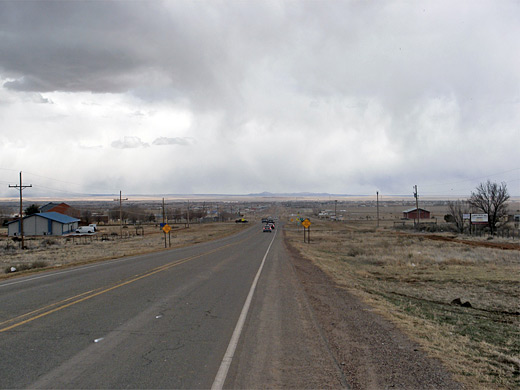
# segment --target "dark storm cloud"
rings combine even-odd
[[[14,90],[43,92],[52,91],[132,92],[144,98],[188,101],[197,109],[223,109],[234,115],[256,108],[258,98],[271,99],[272,109],[281,103],[277,90],[283,88],[310,99],[333,99],[341,96],[378,97],[387,108],[403,116],[417,98],[451,94],[470,110],[478,102],[468,100],[484,90],[487,94],[504,95],[516,88],[510,81],[511,72],[516,72],[520,61],[515,53],[520,47],[511,37],[517,32],[507,23],[502,25],[488,15],[487,8],[469,7],[466,2],[454,3],[447,15],[443,3],[428,3],[409,6],[392,2],[374,4],[334,1],[306,2],[200,2],[182,1],[83,2],[44,1],[40,2],[0,2],[0,70],[11,79],[3,86]],[[495,12],[501,18],[520,10],[518,4],[501,3]],[[490,77],[489,70],[500,64],[504,72]],[[230,126],[238,126],[244,119],[228,118]],[[264,96],[252,89],[275,88]],[[494,55],[484,55],[489,51],[495,51]]]
[[[189,99],[208,104],[219,96],[222,102],[224,96],[230,97],[233,86],[227,84],[227,80],[239,73],[241,69],[229,69],[227,55],[226,38],[222,29],[228,21],[215,14],[213,7],[198,7],[193,2],[177,2],[167,3],[152,1],[134,2],[43,2],[0,2],[0,70],[9,80],[3,87],[23,91],[69,91],[116,92],[133,91],[150,99]]]

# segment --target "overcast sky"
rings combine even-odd
[[[34,186],[24,194],[56,196],[97,193],[152,194],[244,194],[260,192],[324,192],[340,194],[411,194],[415,184],[423,195],[469,195],[482,180],[506,181],[510,194],[520,196],[520,1],[210,1],[0,1],[0,196],[18,196],[8,185],[18,183],[19,170],[24,172],[24,182]]]

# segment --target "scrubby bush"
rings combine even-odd
[[[58,243],[55,239],[51,238],[44,238],[40,244],[40,246],[45,248],[46,247],[52,246],[54,245],[58,245]]]

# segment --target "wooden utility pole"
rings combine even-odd
[[[165,221],[165,207],[164,198],[162,198],[162,222],[164,225]]]
[[[188,199],[187,206],[187,226],[189,229],[190,225],[190,203]]]
[[[379,228],[379,195],[378,197],[379,192],[377,190],[376,195],[376,200],[377,216],[377,228]]]
[[[418,194],[417,185],[415,185],[414,188],[414,196],[416,200],[416,210],[417,220],[417,224],[416,226],[418,227],[420,223],[420,212],[418,202]]]
[[[24,240],[23,219],[23,197],[22,195],[23,189],[32,187],[32,185],[29,185],[23,186],[22,181],[22,172],[20,171],[19,177],[20,183],[19,181],[19,185],[9,185],[10,188],[18,188],[19,190],[20,201],[19,222],[20,226],[21,242],[21,248],[23,249],[25,248],[24,244]]]
[[[120,238],[122,238],[122,201],[125,201],[129,199],[127,198],[122,199],[122,191],[120,191],[120,195],[119,199],[115,199],[114,200],[114,201],[118,201],[119,200],[120,210],[119,209],[120,223]]]

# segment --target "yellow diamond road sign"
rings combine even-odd
[[[171,231],[171,227],[167,224],[165,224],[162,229],[164,232],[165,233],[169,233]]]
[[[308,228],[311,224],[310,220],[309,219],[305,219],[302,223],[302,225],[306,228]]]

